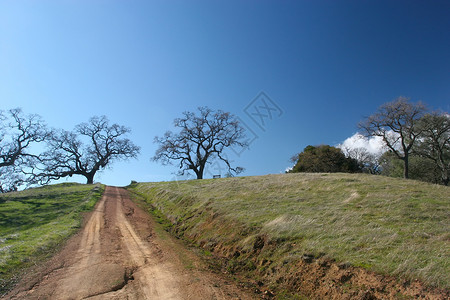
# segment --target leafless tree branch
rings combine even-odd
[[[236,118],[231,114],[220,110],[214,111],[206,107],[199,107],[198,109],[200,114],[198,116],[192,112],[184,112],[182,117],[174,120],[175,127],[180,128],[180,133],[167,132],[161,137],[155,137],[155,143],[160,144],[153,159],[167,165],[173,161],[178,161],[182,174],[188,170],[193,170],[198,179],[202,179],[206,164],[210,159],[217,158],[226,164],[230,172],[239,173],[244,169],[240,167],[233,168],[227,158],[223,155],[223,151],[230,146],[247,147],[247,143],[242,140],[245,138],[244,129]]]
[[[421,129],[418,125],[418,120],[422,117],[426,110],[425,106],[421,102],[414,104],[409,102],[408,98],[400,97],[392,102],[386,103],[379,107],[378,111],[361,122],[358,126],[364,132],[366,136],[377,136],[381,137],[387,147],[400,159],[404,161],[404,177],[408,179],[408,160],[414,144],[421,133]]]

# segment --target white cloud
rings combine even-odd
[[[369,153],[379,156],[387,150],[381,137],[376,136],[374,137],[366,137],[359,133],[355,133],[354,135],[348,138],[342,143],[337,145],[338,148],[344,149],[348,149],[365,148]]]

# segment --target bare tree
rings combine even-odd
[[[0,193],[5,193],[9,192],[16,191],[18,190],[20,186],[26,182],[26,178],[23,175],[21,171],[21,167],[17,166],[9,166],[5,167],[1,167],[0,181]]]
[[[423,115],[426,110],[425,106],[421,102],[414,104],[409,102],[407,98],[400,97],[392,102],[386,103],[379,107],[378,111],[359,124],[358,127],[364,131],[367,136],[380,136],[383,140],[386,146],[400,159],[404,162],[404,178],[408,178],[409,174],[408,163],[410,154],[413,146],[421,132],[420,126],[418,126],[418,121]]]
[[[346,156],[355,159],[358,163],[362,171],[371,174],[380,174],[381,170],[380,169],[379,159],[379,155],[374,154],[369,152],[366,148],[360,147],[355,148],[343,147],[341,149]]]
[[[17,108],[4,112],[0,112],[0,192],[6,192],[16,190],[25,180],[22,173],[23,169],[30,164],[31,161],[38,156],[32,153],[31,149],[34,144],[44,141],[48,137],[48,132],[44,123],[39,115],[24,115],[21,109]]]
[[[29,150],[33,143],[43,142],[47,135],[47,131],[44,123],[38,115],[24,115],[20,108],[9,110],[7,114],[0,112],[0,167],[4,167],[11,166],[19,162],[26,156],[36,156],[30,153]]]
[[[181,175],[188,170],[194,171],[198,179],[202,179],[206,164],[210,159],[217,158],[222,161],[227,165],[229,172],[240,173],[244,169],[240,167],[232,168],[229,161],[222,153],[228,147],[234,146],[243,147],[247,147],[247,143],[243,140],[245,136],[244,129],[232,114],[219,110],[215,112],[207,107],[198,107],[200,113],[199,117],[192,112],[184,112],[182,118],[178,118],[174,120],[174,126],[182,130],[178,133],[174,133],[170,131],[166,132],[163,137],[155,137],[155,143],[160,144],[155,155],[152,159],[156,161],[160,161],[164,164],[168,164],[174,161],[178,161]]]
[[[417,146],[413,149],[414,153],[432,160],[441,173],[441,180],[444,185],[448,185],[450,180],[449,176],[450,170],[450,114],[434,112],[426,115],[420,120],[420,124],[422,131],[422,135]]]
[[[132,143],[129,139],[122,137],[131,130],[118,124],[109,125],[109,121],[105,116],[99,117],[91,117],[89,122],[77,125],[74,132],[62,130],[53,132],[48,144],[49,148],[40,158],[41,165],[35,168],[33,172],[36,180],[42,183],[61,178],[74,175],[83,175],[87,180],[87,184],[92,184],[96,173],[109,165],[116,160],[132,158],[136,158],[140,151],[140,148]],[[79,137],[85,137],[87,141],[86,145]]]

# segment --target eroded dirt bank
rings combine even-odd
[[[27,275],[15,289],[4,298],[9,299],[254,299],[255,297],[219,276],[206,270],[200,261],[174,241],[163,240],[155,234],[150,217],[132,202],[124,189],[113,187],[107,187],[104,195],[87,221],[82,231],[68,242],[64,249],[44,266]]]

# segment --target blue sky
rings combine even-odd
[[[131,139],[142,148],[138,160],[116,163],[95,179],[107,184],[124,186],[132,180],[145,181],[175,180],[176,166],[163,166],[150,160],[158,146],[152,142],[155,137],[172,128],[173,119],[200,106],[229,111],[238,116],[251,131],[252,142],[249,149],[237,155],[230,151],[229,158],[247,170],[242,175],[260,175],[283,172],[290,164],[289,158],[308,145],[328,144],[335,145],[356,133],[359,120],[375,111],[378,106],[399,96],[408,96],[413,101],[423,100],[433,109],[450,110],[450,1],[70,1],[61,1],[0,1],[0,110],[20,107],[27,113],[39,113],[51,127],[69,129],[95,115],[106,115],[113,122],[132,128]],[[255,99],[262,91],[271,98],[269,104],[280,109],[260,127],[248,114],[260,100]],[[210,174],[221,172],[211,167]]]

